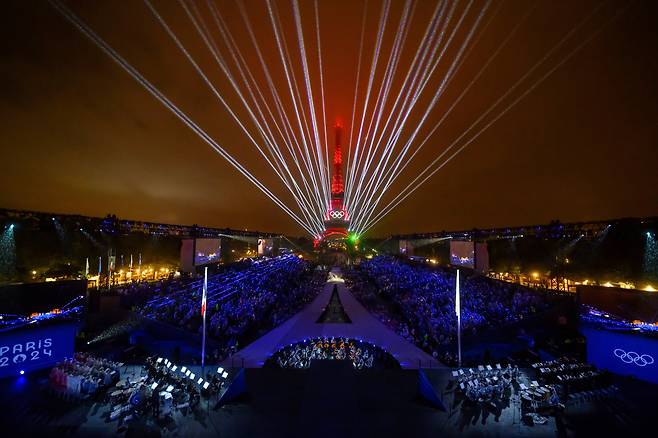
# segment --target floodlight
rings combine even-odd
[[[194,372],[193,374],[192,372],[189,377],[190,377],[191,380],[194,380],[195,376]]]
[[[156,363],[161,363],[163,359],[164,358],[159,357],[156,361]]]
[[[209,384],[209,382],[205,382],[203,385],[203,388],[206,389],[208,388]]]
[[[184,373],[188,370],[187,369],[184,365],[181,369],[181,373]]]
[[[151,389],[154,390],[157,388],[158,384],[159,383],[155,382],[151,385]]]
[[[170,392],[175,388],[171,385],[170,385],[166,388],[166,392]]]
[[[201,385],[202,381],[203,383],[203,378],[199,378],[197,382],[197,384]]]
[[[224,368],[222,367],[218,367],[217,372],[219,374],[221,374],[224,370]]]
[[[171,368],[172,373],[173,372],[174,372],[176,371],[178,367],[175,365]]]
[[[228,373],[226,372],[225,371],[222,375],[222,376],[225,380],[228,376]]]

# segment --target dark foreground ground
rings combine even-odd
[[[4,436],[169,436],[192,437],[212,436],[229,437],[410,437],[477,436],[508,437],[523,436],[554,437],[630,435],[651,429],[658,406],[658,390],[655,386],[627,380],[616,382],[621,389],[619,397],[571,406],[560,416],[551,418],[547,424],[531,426],[521,421],[520,408],[516,402],[502,403],[494,410],[455,402],[449,369],[426,371],[428,378],[446,407],[446,411],[440,411],[418,395],[418,372],[409,370],[382,370],[356,371],[340,362],[312,366],[309,370],[246,369],[247,393],[234,402],[220,408],[215,408],[215,400],[203,401],[194,411],[176,412],[173,418],[156,423],[151,418],[139,419],[127,426],[108,419],[108,407],[101,399],[78,402],[65,402],[45,392],[45,374],[0,381],[0,419]],[[128,368],[127,372],[139,372],[134,368]]]

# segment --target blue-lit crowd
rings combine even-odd
[[[351,284],[351,290],[359,300],[386,324],[400,335],[437,357],[440,347],[453,343],[456,335],[455,290],[456,275],[454,270],[416,265],[394,257],[380,256],[364,262],[350,273],[348,280]],[[460,280],[461,320],[462,333],[466,336],[515,323],[524,319],[547,307],[546,300],[542,293],[519,285],[497,281],[481,275],[469,275],[464,272]]]
[[[206,310],[207,334],[217,342],[219,347],[210,353],[213,359],[222,359],[237,349],[239,344],[252,339],[283,322],[316,296],[323,284],[326,276],[325,272],[315,271],[309,263],[293,255],[285,255],[280,257],[260,259],[247,263],[238,264],[223,272],[209,277]],[[156,291],[156,295],[140,308],[139,312],[144,316],[174,325],[196,333],[202,332],[202,318],[200,309],[202,292],[202,279],[182,284],[182,289],[173,290],[168,286]]]

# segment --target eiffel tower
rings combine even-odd
[[[345,241],[348,237],[349,214],[344,207],[344,184],[342,170],[342,127],[340,123],[335,124],[335,144],[333,160],[333,174],[331,180],[331,198],[330,205],[325,215],[325,230],[321,240],[328,246],[345,246]]]

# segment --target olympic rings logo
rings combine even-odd
[[[613,352],[615,356],[625,363],[629,364],[633,363],[638,366],[643,367],[654,363],[654,358],[648,354],[644,354],[640,355],[639,353],[632,351],[627,352],[621,349],[615,349]]]
[[[345,212],[341,210],[333,210],[330,212],[330,216],[335,219],[343,218],[345,216]]]

